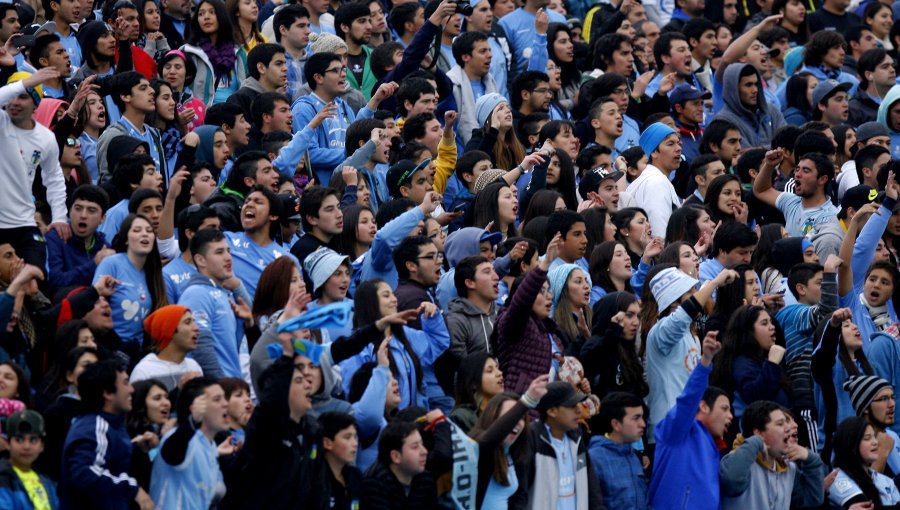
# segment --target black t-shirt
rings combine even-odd
[[[356,80],[357,83],[361,85],[363,80],[364,67],[365,67],[367,56],[365,50],[358,55],[348,55],[349,72],[351,72]]]
[[[811,34],[823,30],[834,30],[846,35],[850,28],[861,24],[860,18],[854,13],[848,11],[844,15],[839,16],[822,9],[821,9],[809,15],[808,20],[808,26]]]

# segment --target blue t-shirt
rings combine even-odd
[[[134,266],[125,252],[104,258],[96,269],[92,285],[96,284],[100,277],[106,275],[111,276],[119,281],[115,291],[108,299],[111,307],[114,330],[125,343],[140,343],[143,339],[143,320],[149,313],[153,305],[152,299],[148,289],[144,270]]]
[[[69,56],[73,74],[76,68],[82,66],[82,58],[81,49],[76,37],[75,31],[70,29],[69,36],[64,37],[56,31],[55,33],[60,39],[60,43],[66,50]]]
[[[99,225],[98,230],[103,233],[107,241],[112,245],[115,235],[118,233],[122,223],[128,215],[129,199],[124,199],[107,210],[105,220]]]
[[[828,493],[828,498],[833,505],[839,508],[843,508],[844,504],[851,499],[863,493],[858,484],[843,471],[839,471]],[[882,505],[887,506],[895,505],[900,503],[900,492],[890,478],[878,472],[871,471],[872,479],[879,493]]]
[[[233,272],[240,279],[252,300],[262,272],[269,263],[282,256],[289,256],[297,266],[299,271],[300,266],[295,257],[273,240],[268,246],[259,246],[243,232],[224,232],[229,242],[230,251],[233,259]]]
[[[474,98],[476,101],[485,94],[486,88],[482,80],[478,79],[479,80],[469,80],[472,88]]]
[[[167,168],[167,163],[164,155],[160,153],[158,145],[152,134],[150,126],[143,124],[143,134],[124,116],[118,119],[118,123],[125,127],[131,137],[141,140],[147,143],[150,149],[150,154],[156,166],[161,172],[166,179],[169,175],[169,171]]]
[[[545,425],[547,428],[551,443],[556,455],[557,464],[559,469],[558,490],[558,494],[556,510],[575,510],[577,499],[575,490],[576,488],[576,478],[575,459],[573,459],[573,449],[570,444],[570,439],[565,434],[561,440],[556,439],[550,432],[549,427]]]
[[[538,36],[535,29],[535,22],[536,16],[520,7],[501,18],[499,22],[505,31],[512,47],[516,49],[515,61],[516,69],[520,72],[525,70],[528,58],[533,50],[534,41]],[[544,9],[551,23],[567,23],[564,16],[550,9]]]
[[[496,510],[504,510],[508,509],[508,499],[515,493],[518,488],[518,481],[514,463],[507,452],[506,459],[508,465],[507,476],[509,484],[505,486],[497,482],[492,475],[485,494],[481,508]]]
[[[198,429],[189,442],[184,461],[179,465],[173,466],[165,462],[161,455],[156,456],[153,465],[149,493],[157,508],[214,508],[225,494],[225,487],[221,471],[218,467],[218,457],[216,444],[208,439]],[[163,445],[177,429],[174,429],[162,440]]]
[[[816,225],[834,222],[838,209],[827,197],[822,204],[816,207],[804,208],[801,202],[801,197],[792,193],[782,192],[775,201],[776,208],[781,211],[785,218],[785,227],[791,237],[804,237]]]
[[[197,269],[193,264],[186,262],[180,257],[176,257],[167,264],[163,269],[164,280],[169,303],[177,303],[180,297],[187,285],[189,280],[197,273]]]
[[[225,377],[242,377],[239,355],[240,343],[244,334],[238,335],[244,324],[239,324],[231,306],[231,293],[223,288],[210,285],[193,284],[187,287],[181,295],[178,304],[186,307],[192,311],[195,320],[201,332],[200,343],[199,347],[208,349],[208,345],[202,344],[208,339],[213,342],[213,347],[218,365]],[[200,356],[195,357],[204,369],[204,374],[215,365],[205,365],[206,361]]]

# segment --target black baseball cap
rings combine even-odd
[[[836,216],[840,219],[845,219],[849,208],[857,210],[863,206],[876,200],[878,196],[878,191],[874,188],[864,184],[860,184],[849,189],[845,192],[840,202],[841,209]]]
[[[611,179],[617,181],[624,175],[623,172],[615,171],[606,166],[599,166],[588,171],[582,178],[578,186],[578,191],[583,200],[587,200],[589,192],[596,192],[602,182],[607,179]]]
[[[587,395],[577,391],[570,383],[561,381],[556,381],[547,384],[547,392],[538,404],[537,409],[540,411],[545,411],[554,407],[573,407],[587,399]]]

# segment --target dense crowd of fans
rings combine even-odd
[[[0,323],[0,509],[535,509],[900,509],[900,440],[894,395],[900,384],[900,323],[892,297],[900,294],[900,22],[900,3],[889,0],[444,0],[392,2],[388,0],[17,0],[0,5]]]

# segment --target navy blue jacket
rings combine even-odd
[[[104,234],[98,230],[95,234],[95,241],[90,250],[86,250],[84,240],[72,235],[68,242],[64,242],[52,228],[45,236],[47,249],[48,279],[50,286],[55,289],[59,289],[71,286],[90,286],[97,266],[94,262],[95,255],[103,248],[108,246]]]
[[[125,426],[125,417],[101,412],[80,416],[73,421],[64,445],[59,488],[61,509],[128,510],[139,489],[137,481],[128,474],[132,453],[132,444]]]

